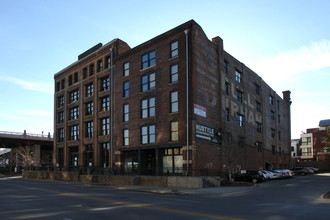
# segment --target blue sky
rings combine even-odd
[[[129,1],[95,0],[91,1],[79,0],[0,0],[0,131],[12,131],[34,133],[53,133],[54,74],[76,61],[78,55],[100,42],[104,44],[115,38],[120,38],[133,47],[138,45],[187,21],[193,19],[202,27],[209,39],[219,35],[224,41],[224,49],[258,74],[281,96],[283,90],[291,90],[292,103],[292,138],[299,138],[301,131],[318,126],[319,120],[330,119],[330,1],[326,0],[307,1],[303,0],[278,0],[274,1],[260,0],[246,0],[238,1],[221,0]]]

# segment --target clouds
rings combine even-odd
[[[20,79],[15,77],[7,76],[0,75],[0,81],[3,81],[11,83],[21,87],[27,90],[45,93],[52,94],[53,94],[53,85],[52,83],[38,82],[31,82]]]
[[[25,115],[41,116],[53,116],[53,112],[49,111],[33,110],[26,110],[28,111],[23,111],[22,114]]]
[[[257,61],[254,68],[256,72],[262,75],[266,82],[271,81],[277,83],[288,80],[290,78],[300,73],[318,70],[326,67],[330,67],[330,41],[324,38],[323,40],[311,42],[309,45],[294,50],[284,51],[278,52],[277,54],[263,57]]]
[[[330,117],[330,108],[329,108],[325,105],[320,104],[318,105],[314,104],[314,105],[307,103],[303,103],[299,102],[301,103],[293,103],[291,110],[291,114],[292,120],[291,126],[292,134],[291,133],[292,138],[299,138],[301,131],[306,131],[306,129],[311,128],[317,128],[320,120],[327,119]]]
[[[7,118],[19,120],[29,120],[23,117],[11,114],[1,113],[0,111],[0,116]]]

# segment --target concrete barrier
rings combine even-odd
[[[81,175],[77,172],[38,171],[23,171],[23,178],[40,179],[44,179],[83,182],[104,184],[109,185],[134,185],[145,186],[169,188],[201,188],[213,186],[220,186],[220,177],[198,177],[176,176],[129,176],[113,175],[109,176],[105,175]]]

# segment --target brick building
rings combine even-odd
[[[330,120],[321,120],[318,128],[310,128],[306,130],[306,133],[301,134],[301,138],[300,141],[301,145],[299,147],[299,154],[300,158],[298,158],[302,161],[330,161],[330,148],[329,144],[330,136]]]
[[[104,45],[99,44],[79,56],[77,61],[66,68],[55,74],[54,159],[55,166],[70,170],[73,167],[85,167],[102,168],[104,172],[114,172],[124,174],[157,175],[221,175],[231,169],[285,168],[290,166],[290,91],[283,92],[283,99],[255,73],[223,49],[223,40],[219,37],[214,37],[211,42],[197,23],[192,20],[131,49],[124,41],[116,39]]]

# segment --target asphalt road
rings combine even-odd
[[[322,195],[330,190],[330,175],[310,175],[308,176],[300,176],[284,180],[276,180],[267,182],[250,187],[234,188],[228,187],[212,188],[196,190],[177,190],[186,195],[148,193],[148,190],[163,192],[162,189],[145,188],[139,192],[139,188],[130,187],[120,190],[115,186],[96,185],[83,183],[24,179],[17,177],[0,177],[0,219],[56,219],[60,220],[95,219],[189,219],[228,219],[232,220],[241,219],[300,219],[311,219],[315,220],[330,219],[330,199],[323,199]]]

